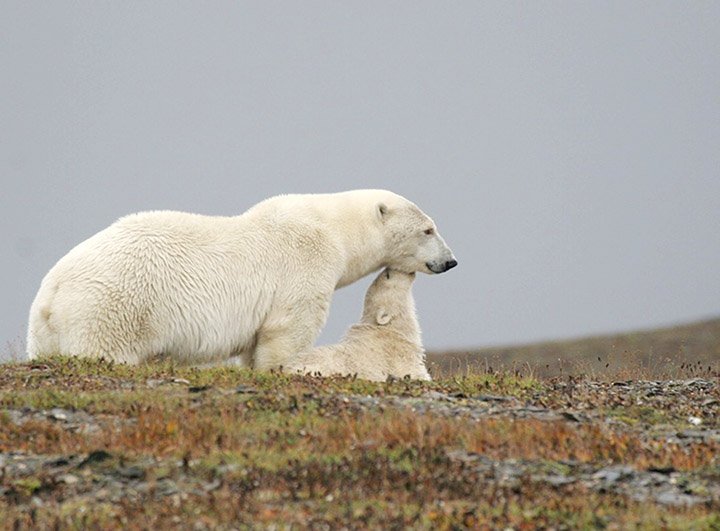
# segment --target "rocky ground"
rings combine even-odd
[[[288,524],[316,528],[570,528],[710,528],[720,525],[720,380],[715,377],[654,381],[593,381],[573,376],[544,381],[508,373],[485,373],[427,383],[400,381],[376,384],[345,378],[321,379],[278,374],[262,375],[231,369],[184,369],[163,365],[134,368],[73,360],[52,360],[45,363],[0,365],[0,527],[16,529],[43,527],[164,528],[271,528]]]

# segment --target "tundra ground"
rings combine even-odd
[[[376,384],[350,378],[324,379],[228,369],[188,369],[165,364],[134,367],[73,359],[53,359],[49,361],[0,365],[0,528],[156,528],[229,529],[291,525],[316,528],[536,528],[708,528],[720,525],[720,382],[716,376],[649,381],[595,380],[572,376],[543,380],[513,372],[477,372],[426,383],[398,381]]]

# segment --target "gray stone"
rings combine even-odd
[[[677,437],[684,439],[704,439],[706,432],[703,430],[686,430],[677,433]]]
[[[658,503],[668,506],[681,506],[690,507],[696,505],[708,503],[710,500],[709,498],[692,495],[687,494],[673,490],[666,490],[654,496],[654,500]]]
[[[73,414],[67,411],[60,408],[54,408],[48,412],[47,417],[52,420],[63,421],[63,422],[68,420],[69,415]]]
[[[73,485],[79,482],[79,478],[77,476],[67,473],[68,474],[63,474],[57,477],[57,481],[60,482],[64,483],[68,485]]]
[[[491,402],[506,402],[511,401],[514,399],[511,397],[504,396],[488,395],[478,395],[470,397],[478,401]]]
[[[543,476],[537,477],[537,480],[544,482],[556,487],[570,484],[574,483],[578,480],[573,477],[557,475],[551,475],[549,476]]]
[[[613,483],[632,477],[636,472],[631,467],[620,465],[603,468],[593,474],[592,478],[607,483]]]
[[[143,479],[145,476],[145,471],[141,468],[137,466],[127,466],[117,470],[117,474],[123,478],[132,479]]]

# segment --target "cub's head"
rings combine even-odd
[[[415,273],[407,273],[387,268],[383,270],[369,287],[366,293],[363,312],[362,322],[369,324],[384,326],[410,318],[415,319],[415,309],[412,294],[412,285],[415,278]]]
[[[457,262],[452,252],[440,235],[433,220],[428,216],[413,203],[395,194],[391,194],[375,204],[377,221],[381,225],[385,240],[387,261],[386,265],[394,270],[407,272],[442,273],[456,266]]]

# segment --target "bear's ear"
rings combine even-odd
[[[383,308],[382,308],[377,311],[376,316],[376,323],[381,326],[387,325],[391,320],[391,315]]]
[[[379,219],[382,220],[384,219],[388,212],[388,207],[383,203],[379,203],[377,206],[377,214]]]

